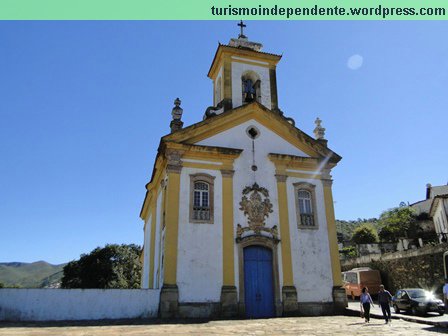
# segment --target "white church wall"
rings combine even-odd
[[[137,289],[26,289],[13,289],[5,288],[0,290],[0,321],[39,321],[62,320],[87,320],[110,319],[145,318],[157,317],[159,302],[159,290]]]
[[[246,186],[251,185],[256,181],[260,186],[266,188],[269,192],[270,199],[273,206],[273,211],[266,220],[266,226],[271,227],[275,225],[279,226],[277,184],[275,177],[275,166],[268,158],[269,153],[289,154],[309,157],[304,153],[259,123],[254,120],[250,120],[231,129],[204,140],[197,144],[202,145],[236,148],[243,150],[239,158],[235,159],[234,166],[235,173],[233,178],[234,200],[234,232],[236,232],[237,223],[247,227],[247,219],[239,208],[243,190]],[[251,169],[253,157],[252,154],[252,141],[246,133],[246,130],[251,126],[256,127],[260,133],[259,137],[255,141],[255,163],[258,168],[254,177],[254,173]],[[234,255],[235,257],[235,283],[238,288],[239,282],[238,257],[238,247],[235,243]],[[283,286],[281,245],[278,246],[279,274],[280,287]]]
[[[288,207],[291,239],[291,249],[293,266],[294,282],[297,292],[299,302],[332,302],[332,288],[333,284],[326,217],[323,191],[323,187],[321,181],[317,179],[308,179],[289,177],[287,178]],[[298,182],[307,182],[315,185],[315,192],[317,212],[318,229],[299,229],[297,223],[295,192],[293,184]]]
[[[270,109],[271,107],[271,101],[270,82],[269,69],[263,66],[259,66],[233,61],[232,64],[231,77],[232,75],[232,96],[233,108],[235,108],[242,105],[242,75],[247,71],[252,71],[256,73],[260,77],[261,85],[260,87],[261,91],[261,104],[265,106]],[[263,62],[259,62],[267,65],[268,63]],[[255,62],[252,60],[246,60],[248,61]],[[238,57],[238,59],[245,60],[243,59]],[[231,58],[236,58],[235,56]]]
[[[150,246],[151,226],[151,224],[150,226],[152,216],[149,216],[146,221],[145,223],[144,234],[144,243],[143,254],[144,260],[143,258],[142,273],[142,289],[146,289],[150,287],[149,270]]]
[[[220,170],[211,170],[188,168],[184,167],[181,173],[178,246],[177,275],[177,283],[179,290],[179,302],[220,302],[223,272],[222,274],[222,179]],[[189,223],[190,181],[190,174],[204,173],[215,177],[214,182],[214,219],[213,224],[203,223]]]
[[[310,157],[308,155],[273,132],[255,120],[248,120],[246,122],[196,143],[197,145],[214,146],[242,149],[244,150],[243,152],[237,160],[240,161],[244,156],[248,166],[240,166],[244,170],[249,170],[251,174],[253,173],[250,169],[252,162],[252,141],[245,131],[251,126],[257,127],[261,135],[255,139],[255,149],[256,161],[260,170],[265,162],[271,163],[267,156],[270,153],[286,154],[305,157]],[[257,171],[257,175],[264,176]]]

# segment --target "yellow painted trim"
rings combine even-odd
[[[282,167],[283,169],[302,170],[317,171],[319,167],[319,162],[318,158],[312,157],[305,157],[283,154],[278,154],[270,153],[268,156],[270,160],[274,163],[276,167]]]
[[[215,170],[221,170],[223,166],[222,165],[218,165],[202,163],[185,162],[184,161],[182,165],[183,167],[200,169]]]
[[[145,221],[144,228],[146,227],[146,223],[149,213],[149,207],[150,201],[148,195],[151,192],[147,191],[143,204],[142,210],[140,216],[141,219]]]
[[[255,61],[252,62],[248,60],[244,60],[231,58],[231,61],[236,63],[240,63],[250,65],[262,67],[268,69],[276,69],[276,67],[270,64],[262,64]],[[239,57],[238,55],[237,57]]]
[[[222,82],[223,90],[223,99],[232,100],[232,64],[230,60],[224,60],[222,64],[223,64],[223,72],[222,76],[223,80]]]
[[[223,247],[223,286],[234,286],[235,282],[234,259],[234,236],[233,213],[233,177],[229,176],[222,176],[222,210],[223,222],[222,226],[223,240],[222,239]]]
[[[158,156],[155,163],[154,167],[155,173],[150,183],[146,185],[147,192],[144,200],[140,217],[146,222],[148,218],[150,206],[150,195],[153,190],[158,190],[158,186],[160,185],[160,182],[164,176],[164,168],[166,165],[166,159],[160,156]]]
[[[157,209],[157,197],[158,196],[154,195],[151,204],[151,227],[150,248],[150,254],[149,258],[150,258],[149,262],[150,266],[149,273],[149,282],[150,280],[149,288],[153,288],[154,284],[154,279],[155,257],[155,239],[156,235],[155,233],[156,229]]]
[[[192,153],[187,152],[182,156],[183,163],[185,162],[183,159],[187,159],[201,161],[206,161],[216,163],[223,163],[223,159],[218,157],[218,155],[211,154],[210,156],[206,156],[208,155],[206,153],[199,155]],[[206,163],[208,162],[203,162]]]
[[[165,225],[165,220],[164,216],[166,200],[166,187],[161,187],[161,195],[162,193],[161,206],[159,210],[158,210],[160,218],[159,225],[159,244],[157,248],[159,249],[159,256],[158,254],[159,259],[157,262],[158,268],[157,266],[157,271],[155,271],[155,275],[160,274],[161,268],[161,257],[162,253],[161,249],[162,239],[163,230]],[[155,283],[156,283],[155,288],[159,288],[160,284],[159,283],[159,277],[157,277]]]
[[[208,146],[204,146],[192,144],[186,144],[174,142],[165,142],[166,149],[178,151],[182,153],[182,157],[193,159],[205,159],[209,161],[223,162],[225,160],[229,160],[231,161],[236,158],[241,154],[242,150],[240,149],[225,148]]]
[[[208,77],[214,81],[215,81],[218,75],[220,70],[223,67],[224,61],[223,57],[218,60],[214,60],[216,61],[212,64],[213,69],[213,73],[210,72],[208,76]],[[224,78],[224,69],[222,75]]]
[[[144,221],[144,225],[143,230],[145,231],[147,226],[148,218],[149,220],[150,205],[153,198],[153,192],[152,190],[148,190],[145,199],[145,205],[146,207],[144,213],[145,211],[145,217],[141,219],[145,220]]]
[[[286,172],[286,175],[290,177],[302,178],[309,179],[314,179],[318,180],[321,179],[321,174],[316,174],[308,173],[310,174],[305,173],[291,172]]]
[[[290,241],[289,218],[288,205],[287,200],[287,196],[286,183],[284,182],[277,181],[278,198],[279,212],[279,220],[281,243],[282,260],[283,280],[283,286],[294,286],[293,277],[292,267],[291,246]]]
[[[341,271],[339,252],[337,241],[337,236],[336,229],[335,218],[331,185],[331,181],[323,181],[323,186],[325,207],[328,235],[330,254],[332,268],[333,286],[342,286]]]
[[[165,262],[164,269],[164,284],[171,285],[175,285],[177,276],[177,259],[178,237],[179,211],[180,176],[180,174],[175,172],[168,172],[168,178],[166,195],[165,214],[166,227],[165,238],[165,249],[164,258]]]
[[[269,63],[269,66],[275,66],[280,60],[282,56],[272,54],[262,53],[250,50],[228,47],[224,45],[220,45],[218,48],[208,74],[208,77],[214,80],[219,72],[219,65],[224,61],[229,59],[233,56],[242,57],[259,61]]]

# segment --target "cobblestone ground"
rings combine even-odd
[[[105,324],[93,326],[85,325],[78,325],[72,326],[60,324],[56,325],[28,324],[24,325],[16,324],[0,324],[0,335],[17,336],[27,335],[38,336],[63,336],[67,335],[74,336],[112,336],[123,335],[127,336],[154,335],[272,335],[333,335],[337,336],[356,335],[375,335],[418,336],[443,334],[448,333],[448,329],[399,320],[395,320],[389,325],[378,319],[373,319],[367,324],[359,317],[338,316],[334,317],[324,316],[326,317],[279,318],[259,320],[247,320],[213,321],[204,323],[170,324],[144,324],[140,321],[135,321],[120,325],[109,325]]]

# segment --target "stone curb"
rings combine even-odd
[[[420,319],[412,317],[404,316],[396,316],[392,315],[392,319],[400,320],[398,319],[400,319],[405,321],[417,323],[430,325],[439,327],[448,328],[448,322],[444,321],[432,321]],[[360,311],[355,309],[346,308],[346,315],[351,316],[358,316],[360,315]],[[369,314],[372,318],[383,319],[384,319],[383,315],[381,315],[374,313]]]

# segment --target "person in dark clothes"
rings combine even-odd
[[[368,292],[368,288],[366,287],[365,286],[362,290],[362,292],[360,298],[360,303],[362,308],[364,312],[365,322],[370,322],[370,307],[373,302],[371,297],[369,293]]]
[[[380,285],[380,290],[378,294],[378,301],[380,308],[381,306],[382,311],[385,321],[386,324],[391,322],[391,315],[390,304],[392,297],[391,293],[389,291],[385,290],[384,285]]]

